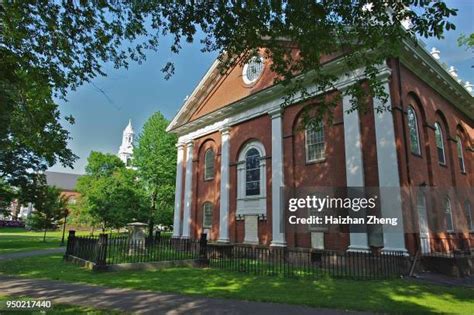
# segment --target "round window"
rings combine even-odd
[[[257,81],[262,73],[264,68],[264,62],[263,57],[259,56],[257,57],[255,56],[250,59],[247,64],[244,65],[243,70],[243,80],[245,84],[251,84]]]

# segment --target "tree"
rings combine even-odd
[[[174,200],[175,178],[175,169],[176,147],[177,139],[175,135],[166,132],[166,128],[170,122],[159,112],[155,112],[148,120],[145,124],[142,131],[139,136],[137,146],[134,150],[134,165],[137,167],[139,176],[144,185],[144,189],[147,195],[149,202],[149,210],[148,219],[150,236],[153,234],[153,228],[155,223],[166,225],[168,226],[172,224],[172,217]]]
[[[77,184],[77,189],[81,196],[81,202],[79,203],[84,209],[82,210],[96,222],[101,225],[102,230],[109,228],[119,228],[124,226],[131,221],[140,221],[144,219],[144,212],[143,207],[144,199],[143,192],[137,182],[136,173],[134,170],[126,168],[122,161],[114,155],[97,152],[91,152],[86,169],[86,175],[80,177]]]
[[[204,52],[217,51],[222,62],[222,71],[247,61],[263,47],[272,61],[272,69],[287,88],[287,103],[301,94],[307,95],[300,73],[312,73],[311,80],[321,91],[333,87],[336,77],[326,71],[321,57],[330,54],[343,54],[340,60],[345,72],[360,67],[364,68],[365,88],[355,85],[344,92],[354,96],[353,110],[366,105],[365,99],[370,96],[388,98],[376,76],[377,66],[389,57],[397,56],[403,42],[416,36],[441,38],[445,30],[455,29],[449,18],[457,13],[442,1],[390,0],[386,1],[272,1],[246,2],[216,1],[191,1],[181,2],[152,0],[148,1],[44,1],[40,2],[18,1],[1,1],[0,6],[0,104],[0,177],[14,185],[30,184],[28,170],[40,170],[57,162],[70,167],[76,158],[67,147],[69,136],[58,121],[60,117],[52,96],[66,98],[67,92],[104,74],[103,63],[111,62],[116,67],[128,67],[129,61],[144,62],[147,50],[157,51],[162,36],[172,36],[171,52],[179,53],[183,42],[191,43],[202,33],[201,45]],[[168,62],[162,69],[167,79],[174,71],[173,62]],[[333,103],[326,104],[322,98],[320,115],[331,112]],[[411,26],[407,31],[399,25],[409,19]]]
[[[64,212],[67,207],[68,200],[67,197],[61,195],[60,190],[55,187],[45,185],[43,186],[37,187],[34,202],[34,210],[28,219],[28,225],[35,229],[42,230],[44,231],[43,242],[46,242],[46,234],[47,230],[56,227],[57,222],[63,217]]]
[[[470,51],[474,52],[474,33],[472,33],[469,35],[461,34],[459,38],[458,39],[458,45],[461,47],[465,47],[467,51],[468,50],[472,50]],[[473,67],[474,67],[474,65],[470,66]]]

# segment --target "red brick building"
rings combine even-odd
[[[301,128],[303,102],[297,102],[282,109],[283,87],[272,84],[275,76],[269,69],[270,61],[261,56],[261,63],[254,59],[242,67],[239,64],[222,75],[214,63],[168,127],[168,131],[175,133],[179,136],[178,148],[174,232],[174,237],[196,238],[206,230],[211,241],[344,250],[367,250],[372,243],[368,234],[351,232],[345,228],[335,232],[320,230],[300,232],[291,228],[278,211],[285,211],[281,188],[320,187],[391,187],[401,190],[412,187],[462,188],[472,192],[474,159],[474,104],[472,95],[442,64],[421,46],[407,44],[400,58],[388,60],[380,69],[379,77],[390,96],[389,103],[390,111],[379,113],[373,110],[382,102],[377,99],[371,100],[369,113],[347,112],[351,105],[349,97],[344,96],[334,110],[333,121],[324,121],[320,129]],[[439,199],[419,196],[413,204],[381,193],[380,212],[398,216],[406,232],[396,233],[380,232],[380,244],[387,250],[408,251],[413,254],[419,249],[425,252],[453,250],[467,240],[474,247],[474,213],[472,195],[467,194],[463,202],[447,200],[447,195]],[[340,76],[336,90],[327,92],[326,97],[331,98],[349,86],[360,82],[360,73],[343,73],[336,57],[328,57],[326,68]],[[430,215],[434,207],[450,215],[443,217],[445,229],[431,228]]]

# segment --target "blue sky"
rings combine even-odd
[[[152,52],[147,53],[147,61],[140,65],[132,63],[129,68],[116,70],[111,66],[106,66],[107,77],[101,77],[69,94],[67,102],[59,101],[62,117],[71,114],[75,117],[76,123],[71,126],[64,122],[64,126],[71,132],[72,139],[69,146],[80,158],[76,161],[74,169],[64,168],[56,164],[51,170],[56,171],[76,173],[82,174],[89,154],[92,150],[116,154],[121,142],[122,132],[130,119],[137,135],[148,117],[156,111],[160,111],[170,120],[179,109],[185,97],[190,94],[212,63],[216,57],[216,53],[201,53],[199,41],[194,44],[184,45],[182,51],[177,55],[169,52],[170,39],[164,38],[158,53]],[[458,29],[447,33],[444,40],[423,39],[429,49],[434,46],[441,51],[441,61],[458,69],[459,77],[464,81],[474,82],[473,53],[457,46],[457,39],[460,33],[471,34],[474,30],[474,1],[468,0],[447,1],[448,5],[459,9],[458,16],[452,19]],[[167,61],[173,61],[176,69],[174,74],[169,80],[165,80],[163,74],[160,70]]]

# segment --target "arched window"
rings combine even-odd
[[[237,215],[248,215],[246,214],[256,215],[261,214],[266,215],[266,168],[265,149],[262,143],[257,141],[253,141],[246,144],[241,150],[238,157],[237,170]]]
[[[305,129],[305,136],[306,162],[312,162],[324,159],[325,157],[325,140],[323,124],[320,122],[316,123],[312,123],[307,125]]]
[[[474,231],[474,221],[471,204],[469,201],[465,201],[464,206],[466,216],[467,224],[468,227],[470,231]]]
[[[260,184],[261,178],[260,165],[260,159],[261,157],[259,151],[255,148],[250,148],[247,152],[245,157],[246,173],[246,183],[245,188],[246,186],[245,192],[246,196],[256,196],[260,195]]]
[[[445,201],[445,206],[444,208],[445,212],[446,226],[446,230],[450,232],[452,232],[454,229],[452,213],[451,203],[449,198],[446,198]]]
[[[465,167],[463,153],[463,147],[461,138],[458,135],[456,139],[457,141],[457,153],[459,164],[459,165],[461,172],[465,172]]]
[[[413,107],[409,106],[407,111],[408,121],[410,140],[410,148],[412,153],[419,155],[421,154],[419,138],[418,126],[416,113]]]
[[[205,166],[204,173],[204,180],[209,180],[214,178],[215,169],[214,164],[215,166],[215,154],[213,150],[212,149],[208,149],[205,153],[205,163],[204,168]]]
[[[213,208],[213,204],[209,202],[205,202],[203,205],[203,229],[210,229],[212,226]]]
[[[434,126],[435,128],[435,133],[436,143],[438,158],[439,163],[444,165],[446,164],[445,155],[444,145],[443,136],[442,130],[440,125],[437,121]]]

